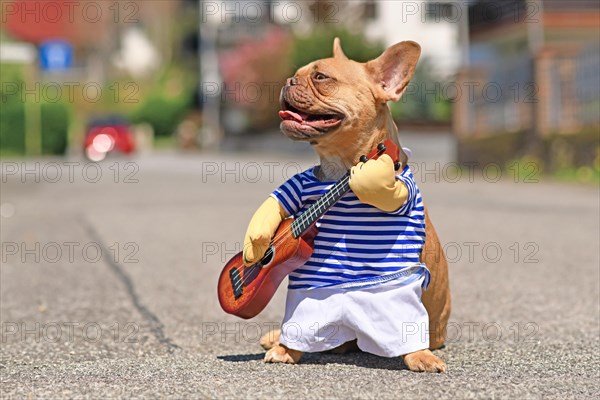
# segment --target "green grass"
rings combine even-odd
[[[178,145],[174,136],[158,136],[154,138],[154,142],[153,144],[155,149],[170,149],[174,148]]]
[[[0,149],[0,158],[7,158],[11,159],[18,158],[24,158],[24,156],[23,152],[20,152],[9,148],[7,149]]]
[[[583,166],[578,168],[563,168],[551,174],[550,173],[550,177],[560,181],[568,182],[592,184],[600,185],[600,169],[587,166]]]

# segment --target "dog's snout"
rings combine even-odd
[[[290,77],[292,78],[288,78],[286,83],[288,87],[289,86],[293,86],[298,85],[298,78],[296,77]]]

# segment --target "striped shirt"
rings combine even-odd
[[[420,263],[420,256],[425,240],[425,229],[424,208],[420,193],[408,165],[396,178],[404,183],[408,190],[408,199],[397,211],[391,212],[382,211],[375,207],[361,202],[351,190],[329,209],[316,224],[319,231],[314,240],[314,252],[308,261],[289,275],[289,289],[342,288],[368,287],[391,282],[395,283],[413,281],[425,275],[423,287],[426,289],[430,274],[424,264]],[[271,194],[290,215],[297,217],[333,186],[335,182],[321,182],[316,178],[313,167],[292,177]]]

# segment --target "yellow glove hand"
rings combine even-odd
[[[395,175],[394,164],[391,158],[386,154],[375,160],[370,160],[365,163],[359,163],[351,169],[350,187],[362,203],[373,205],[383,211],[390,212],[398,210],[406,201],[408,197],[408,190],[404,184],[400,181],[396,180]]]
[[[270,197],[256,210],[248,226],[244,240],[243,255],[244,264],[248,266],[253,264],[262,258],[269,246],[272,238],[279,225],[287,216],[285,211],[274,198]]]

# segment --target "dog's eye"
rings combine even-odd
[[[330,78],[326,75],[320,72],[315,72],[313,78],[318,81],[322,81],[327,79]]]

